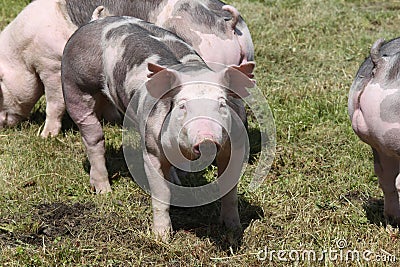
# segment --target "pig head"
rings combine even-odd
[[[248,78],[251,74],[255,64],[251,62],[242,64],[239,68],[229,67],[224,71],[218,73],[206,72],[202,75],[195,75],[196,79],[194,83],[193,78],[193,73],[188,73],[182,74],[172,69],[167,69],[160,67],[156,68],[150,64],[149,68],[158,70],[150,76],[157,74],[155,78],[150,79],[147,83],[147,87],[150,94],[157,99],[161,99],[171,97],[169,91],[172,85],[178,82],[182,85],[177,86],[173,97],[171,111],[168,117],[168,128],[162,130],[162,136],[163,148],[172,151],[178,148],[173,144],[177,145],[186,158],[191,159],[195,159],[201,154],[201,150],[208,151],[211,145],[215,147],[214,152],[218,152],[226,146],[229,140],[228,135],[231,130],[233,118],[232,119],[231,112],[237,113],[241,121],[236,123],[246,124],[246,120],[243,102],[236,100],[246,97],[248,93],[245,88],[249,88],[254,86],[254,82]],[[246,73],[246,79],[236,77],[245,75],[242,73]]]
[[[155,23],[168,29],[175,33],[193,46],[206,62],[214,62],[226,65],[238,65],[243,62],[254,60],[254,49],[249,31],[246,25],[242,19],[237,9],[229,5],[216,4],[212,1],[207,1],[208,6],[198,3],[192,3],[188,1],[177,2],[180,3],[175,5],[170,13],[161,12],[156,18]]]
[[[365,142],[371,146],[374,157],[374,170],[379,179],[379,183],[384,193],[384,211],[385,215],[391,222],[400,223],[400,201],[399,197],[400,189],[400,98],[400,53],[399,48],[386,43],[386,49],[382,48],[385,43],[383,39],[379,39],[372,46],[369,59],[362,66],[359,71],[364,73],[364,75],[358,75],[353,83],[349,96],[349,113],[353,128],[356,134]]]

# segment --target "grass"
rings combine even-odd
[[[396,1],[332,0],[315,1],[285,0],[280,1],[258,0],[237,0],[231,3],[240,10],[250,29],[255,46],[257,67],[256,72],[257,84],[267,98],[275,119],[277,138],[277,153],[271,170],[265,182],[254,192],[249,192],[244,185],[251,177],[245,172],[240,189],[240,214],[244,230],[243,236],[235,238],[217,223],[219,202],[191,209],[172,208],[171,215],[175,232],[170,243],[166,244],[156,241],[151,234],[151,218],[150,199],[131,179],[124,164],[121,148],[121,130],[118,126],[105,125],[108,151],[107,156],[113,191],[109,196],[94,196],[89,189],[88,164],[79,133],[72,127],[67,127],[61,136],[43,141],[37,134],[43,125],[43,101],[36,106],[31,119],[14,128],[0,131],[0,266],[262,266],[368,266],[366,261],[331,260],[327,257],[321,261],[291,261],[287,252],[288,262],[279,261],[276,253],[272,261],[257,259],[258,251],[288,250],[313,250],[318,254],[325,250],[336,249],[340,238],[348,243],[342,252],[371,250],[382,256],[386,252],[400,259],[400,246],[398,229],[386,225],[383,215],[383,196],[373,172],[372,154],[368,146],[360,141],[352,131],[347,113],[347,94],[356,71],[366,56],[372,43],[380,37],[390,39],[398,36],[400,4]],[[3,28],[29,1],[4,0],[0,4],[0,24]],[[383,257],[380,262],[368,262],[369,266],[398,266],[398,263],[383,262]]]

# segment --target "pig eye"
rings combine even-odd
[[[219,107],[221,108],[225,108],[227,106],[226,101],[224,98],[220,98],[219,101]]]
[[[184,111],[186,110],[186,100],[184,99],[179,101],[178,101],[177,105],[178,105],[179,110]]]
[[[178,106],[180,110],[186,110],[186,106],[185,103],[180,103]]]

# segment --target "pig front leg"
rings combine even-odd
[[[375,173],[378,177],[379,183],[383,191],[384,195],[384,213],[385,217],[396,224],[400,224],[400,203],[399,199],[400,185],[399,162],[398,159],[387,155],[373,148],[374,160],[374,167]]]
[[[61,82],[61,76],[60,65],[58,61],[55,66],[41,73],[40,77],[44,85],[44,88],[46,100],[46,115],[45,124],[41,135],[43,138],[52,137],[58,135],[61,129],[61,123],[65,110],[65,106],[64,99],[62,91]]]
[[[170,172],[171,165],[165,161],[161,161],[158,157],[149,153],[144,153],[143,157],[145,170],[148,180],[151,192],[152,201],[153,221],[153,231],[157,238],[159,238],[165,242],[167,242],[172,231],[172,226],[169,214],[170,202],[171,194],[168,183]]]
[[[238,210],[237,185],[237,184],[226,194],[222,197],[221,202],[220,222],[230,229],[235,230],[241,230],[241,226],[240,221]],[[224,151],[221,151],[217,158],[218,176],[224,175],[224,177],[228,177],[228,179],[233,179],[228,182],[231,183],[234,179],[238,180],[240,174],[241,164],[233,163],[233,165],[229,166],[229,169],[227,168],[230,160],[231,160],[230,151]],[[226,192],[225,187],[230,185],[225,183],[220,186],[220,192]]]
[[[235,187],[224,196],[222,197],[221,202],[221,207],[220,222],[230,229],[236,230],[240,230],[241,229],[241,225],[238,210],[238,209],[237,187],[238,186],[233,186]]]

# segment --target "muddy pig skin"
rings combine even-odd
[[[353,129],[360,139],[370,145],[372,149],[374,157],[374,169],[384,194],[384,214],[391,223],[400,224],[400,149],[400,56],[400,39],[395,39],[386,43],[382,39],[378,39],[374,44],[371,49],[370,55],[361,66],[351,87],[349,95],[348,109]]]
[[[63,48],[68,39],[77,28],[99,16],[94,12],[102,12],[101,16],[112,15],[124,15],[136,17],[156,24],[174,32],[192,46],[205,60],[230,65],[253,60],[254,54],[254,48],[248,28],[236,9],[217,0],[94,0],[34,0],[7,27],[0,35],[0,76],[1,80],[0,103],[0,127],[12,126],[29,116],[33,106],[42,95],[46,94],[46,119],[44,127],[41,133],[41,137],[56,136],[61,130],[61,119],[65,111],[64,101],[62,97],[60,78],[60,65]],[[117,118],[118,114],[107,113],[112,121]],[[94,10],[99,6],[104,6],[103,10]]]
[[[90,183],[97,193],[111,192],[105,161],[104,135],[97,115],[99,106],[106,99],[114,104],[122,114],[127,114],[133,120],[142,138],[144,165],[151,192],[155,234],[166,240],[171,230],[171,223],[169,215],[170,191],[167,180],[171,180],[170,173],[171,165],[164,153],[173,149],[173,143],[178,141],[181,152],[188,159],[198,158],[201,153],[201,146],[213,146],[218,152],[216,158],[219,173],[223,172],[228,163],[231,147],[227,131],[232,123],[232,109],[243,123],[246,119],[243,103],[238,97],[249,94],[246,89],[255,85],[251,79],[254,66],[254,62],[247,62],[237,66],[225,67],[222,71],[215,72],[210,69],[192,47],[170,32],[156,26],[132,17],[106,17],[92,22],[80,28],[70,39],[65,47],[62,64],[62,84],[67,110],[71,117],[78,126],[83,139],[91,166],[90,173]],[[222,198],[221,219],[230,229],[240,227],[237,205],[236,186]],[[195,104],[204,99],[207,106]],[[213,84],[197,83],[198,81],[207,81]],[[201,119],[191,120],[195,115]]]

